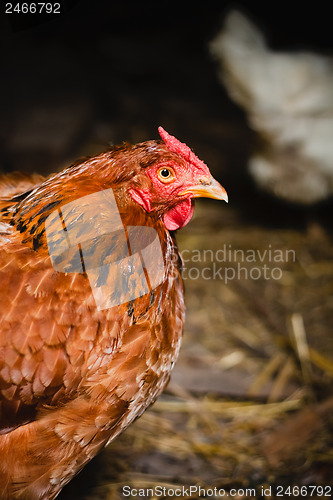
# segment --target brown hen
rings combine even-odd
[[[161,141],[150,141],[134,145],[125,144],[111,149],[93,158],[83,160],[48,178],[11,174],[0,178],[0,284],[1,288],[0,309],[1,326],[0,349],[0,490],[2,499],[54,499],[68,481],[109,442],[119,434],[155,400],[165,387],[179,351],[184,318],[184,301],[179,258],[173,232],[187,223],[192,216],[195,197],[203,196],[227,200],[225,191],[212,177],[206,165],[186,146],[160,128]]]

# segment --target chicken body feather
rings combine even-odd
[[[1,198],[0,247],[0,312],[1,326],[0,349],[0,453],[0,490],[2,499],[54,499],[65,485],[104,446],[119,434],[155,400],[167,384],[180,347],[185,311],[183,289],[180,272],[180,261],[174,237],[165,227],[161,216],[177,203],[170,196],[160,201],[156,193],[151,198],[153,208],[150,214],[130,196],[131,188],[154,191],[151,178],[144,173],[154,164],[184,164],[184,159],[160,141],[149,141],[135,146],[125,145],[114,148],[96,157],[78,162],[67,169],[46,179],[36,176],[29,178],[20,174],[11,174],[0,179]],[[75,201],[80,205],[90,194],[112,189],[124,228],[136,226],[153,228],[158,236],[163,258],[163,280],[146,294],[138,292],[135,299],[107,308],[98,307],[86,272],[61,272],[56,270],[48,249],[45,225],[47,219],[54,211]],[[115,239],[112,249],[113,260],[118,261],[123,252]],[[97,232],[104,218],[102,213],[92,223]],[[99,253],[107,260],[108,255],[103,248]],[[100,243],[110,247],[110,239]]]

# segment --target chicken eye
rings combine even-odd
[[[174,172],[171,168],[167,167],[163,167],[158,170],[158,174],[159,180],[160,180],[165,183],[167,182],[171,182],[174,180],[175,176]]]
[[[160,176],[165,179],[169,178],[171,174],[170,170],[165,168],[160,171]]]

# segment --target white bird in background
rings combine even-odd
[[[333,57],[307,52],[275,52],[269,48],[263,35],[241,12],[233,10],[229,13],[220,32],[210,45],[211,54],[218,63],[219,75],[230,96],[245,112],[250,126],[258,135],[261,144],[260,149],[249,160],[248,170],[259,187],[286,201],[307,205],[326,199],[333,194]]]

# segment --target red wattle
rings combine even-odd
[[[189,199],[183,201],[179,203],[173,208],[166,213],[163,217],[163,221],[167,229],[172,231],[183,227],[189,222],[192,217],[194,209],[194,200]]]

